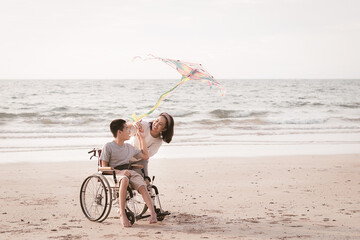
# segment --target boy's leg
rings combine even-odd
[[[150,219],[150,223],[156,223],[157,221],[157,214],[155,212],[153,204],[151,200],[151,198],[145,186],[143,185],[141,186],[140,186],[138,190],[142,196],[147,206],[150,211],[151,215]]]
[[[129,180],[127,177],[123,177],[120,181],[120,185],[119,192],[120,192],[119,197],[120,218],[121,218],[123,227],[131,227],[131,224],[128,219],[125,212],[126,198],[127,192],[127,188],[129,184]]]
[[[149,176],[148,173],[148,160],[142,160],[138,161],[132,163],[143,165],[143,169],[133,169],[133,171],[137,172],[139,174],[144,177],[144,175],[145,173],[145,176]]]
[[[157,221],[157,216],[154,209],[154,205],[153,204],[150,196],[147,190],[146,184],[142,176],[139,175],[139,174],[134,171],[130,170],[131,172],[130,182],[131,186],[135,189],[141,194],[143,199],[148,207],[148,208],[150,211],[151,215],[150,219],[150,223],[156,223]]]

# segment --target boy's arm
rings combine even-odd
[[[124,175],[129,178],[131,177],[131,173],[127,170],[114,170],[120,174]],[[101,160],[101,167],[109,167],[109,163],[105,161]],[[113,173],[110,171],[105,171],[107,170],[103,171],[104,172]],[[113,170],[115,169],[111,167],[112,171]]]
[[[100,164],[101,162],[100,166],[103,167],[108,167],[109,166],[109,162],[107,162],[103,160],[101,160]]]
[[[147,147],[145,141],[145,134],[143,129],[138,129],[137,135],[139,140],[140,148],[142,152],[142,154],[141,158],[145,160],[148,160],[149,159],[149,155]]]
[[[100,166],[98,167],[109,167],[110,151],[112,150],[107,146],[109,146],[108,143],[104,145],[101,152],[100,159]]]
[[[134,123],[129,121],[126,123],[128,127],[130,130],[130,136],[135,136],[137,133],[137,129],[142,129],[142,120],[140,120]]]

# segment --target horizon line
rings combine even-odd
[[[101,80],[178,80],[180,79],[170,78],[17,78],[1,79],[0,77],[0,81],[4,81],[8,80],[12,81],[13,80],[61,80],[88,80],[92,81]],[[360,80],[360,78],[217,78],[215,79],[222,80]]]

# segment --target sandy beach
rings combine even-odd
[[[155,183],[160,191],[163,208],[171,212],[163,221],[149,226],[147,219],[138,221],[129,229],[122,228],[116,210],[112,210],[110,216],[102,223],[90,222],[82,213],[79,202],[79,192],[82,181],[89,175],[96,171],[96,161],[44,163],[1,164],[0,174],[1,209],[0,239],[184,239],[360,239],[360,154],[322,156],[321,155],[268,157],[175,159],[169,158],[155,159],[151,164],[151,174],[156,176]]]
[[[0,52],[0,240],[154,240],[360,240],[360,1],[294,0],[129,1],[69,0],[54,1],[38,0],[0,0],[0,28],[2,36]],[[110,203],[119,192],[112,180],[110,191],[100,184],[102,177],[87,178],[98,173],[98,159],[89,160],[91,149],[103,149],[109,147],[104,152],[111,167],[122,164],[133,158],[149,158],[149,178],[155,177],[154,185],[159,189],[162,209],[171,213],[161,221],[150,225],[149,218],[138,220],[129,228],[124,229],[118,209],[119,201]],[[122,144],[128,137],[128,125],[139,126],[140,120],[144,130],[132,131],[129,143],[142,151],[142,155]],[[90,221],[85,215],[90,212],[95,214],[102,222]],[[111,124],[116,118],[128,121],[126,125]],[[88,191],[81,191],[81,186],[90,186]],[[137,209],[132,205],[138,215],[144,207]],[[105,145],[115,139],[117,144]],[[84,203],[91,211],[83,210]],[[109,216],[105,209],[110,206]]]

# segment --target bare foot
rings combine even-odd
[[[156,214],[154,214],[150,216],[150,218],[149,223],[152,224],[157,223],[157,218]]]
[[[120,217],[122,222],[123,227],[131,227],[132,226],[130,222],[126,216],[126,215],[125,213],[123,218],[122,214]]]

